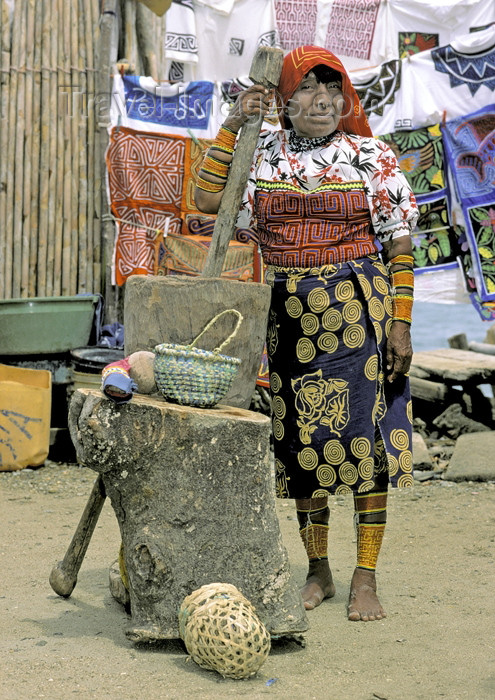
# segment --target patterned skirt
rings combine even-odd
[[[412,413],[408,378],[401,376],[392,383],[385,381],[385,346],[391,323],[392,306],[388,276],[378,255],[311,269],[269,267],[266,280],[272,287],[272,301],[267,334],[277,494],[281,498],[312,498],[344,493],[366,492],[388,481],[394,486],[412,486]]]

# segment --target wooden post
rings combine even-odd
[[[105,155],[108,144],[108,132],[111,91],[111,80],[113,69],[117,59],[118,39],[118,0],[104,0],[101,11],[99,57],[98,86],[97,93],[99,101],[98,117],[99,137],[99,159],[101,171],[101,185],[100,190],[102,233],[102,260],[104,275],[105,321],[109,323],[118,321],[118,310],[119,290],[112,285],[112,265],[115,231],[115,226],[110,214],[107,197],[104,174],[106,170]]]
[[[22,161],[23,175],[22,202],[22,214],[21,218],[22,232],[22,246],[20,296],[24,298],[29,296],[30,264],[30,248],[36,245],[36,237],[32,235],[35,230],[31,207],[31,169],[33,165],[33,93],[34,84],[33,79],[35,39],[34,23],[35,19],[35,9],[34,0],[27,0],[26,33],[26,62],[25,85],[25,115],[24,152]]]
[[[41,116],[41,83],[42,61],[41,57],[43,26],[42,22],[43,12],[43,2],[35,2],[34,37],[33,77],[32,90],[33,97],[32,124],[32,137],[31,160],[28,172],[31,181],[30,192],[31,242],[29,256],[29,268],[30,272],[28,284],[28,297],[34,297],[37,293],[37,279],[39,272],[38,268],[39,212],[38,200],[39,196],[40,172],[40,138]]]
[[[78,43],[77,62],[78,69],[77,86],[77,98],[74,103],[78,121],[77,130],[77,146],[79,166],[78,179],[78,229],[77,236],[78,280],[77,293],[92,291],[86,286],[88,261],[87,257],[87,199],[88,191],[87,168],[87,122],[85,104],[87,97],[87,75],[86,71],[87,57],[85,35],[85,25],[84,18],[85,10],[80,1],[74,5],[77,18]]]
[[[16,67],[17,75],[17,86],[16,113],[14,127],[15,132],[14,137],[15,144],[14,169],[13,226],[13,255],[12,292],[13,298],[21,297],[22,241],[23,182],[24,158],[25,116],[26,48],[27,7],[26,3],[21,3],[21,11],[17,28],[17,34],[13,34],[19,44],[19,53]]]
[[[158,82],[159,78],[157,57],[156,52],[156,47],[160,45],[155,40],[156,33],[155,29],[158,23],[156,15],[144,5],[138,2],[136,5],[136,31],[137,41],[143,67],[143,74],[151,77]]]
[[[55,294],[60,295],[62,291],[62,263],[64,231],[64,112],[60,108],[59,93],[68,89],[64,87],[66,83],[66,75],[62,64],[63,56],[63,30],[57,32],[58,40],[51,43],[52,69],[58,68],[57,72],[52,72],[53,80],[51,84],[51,98],[55,116],[54,120],[51,125],[50,148],[50,161],[55,163],[50,190],[50,218],[53,222],[54,228],[53,242],[54,250],[54,258],[56,262],[55,275]],[[63,0],[58,0],[57,23],[63,23],[63,10],[62,6]]]
[[[63,129],[60,125],[60,120],[64,114],[64,109],[70,89],[68,85],[69,80],[63,68],[57,71],[57,66],[63,66],[63,53],[59,53],[57,36],[64,33],[61,14],[56,9],[57,0],[50,0],[52,20],[48,51],[49,59],[49,73],[47,101],[50,107],[48,128],[47,126],[49,144],[48,153],[49,171],[46,175],[48,182],[48,228],[46,238],[47,284],[46,289],[51,290],[50,294],[54,296],[60,295],[62,286],[61,279],[61,265],[62,251],[61,234],[63,226],[62,217],[63,198],[61,189],[57,193],[57,186],[58,178],[63,179],[64,166],[62,145],[59,152],[58,137],[59,128],[63,139]],[[60,233],[57,239],[57,229]]]
[[[90,6],[94,4],[94,0],[79,0],[79,11],[82,19],[83,33],[85,45],[86,87],[85,116],[87,136],[86,149],[86,175],[87,179],[86,196],[86,250],[81,252],[86,258],[87,262],[86,266],[85,287],[86,291],[91,292],[100,291],[94,287],[93,266],[94,247],[93,243],[94,221],[94,182],[95,176],[94,161],[95,122],[94,113],[95,86],[94,73],[94,37],[97,27],[93,20],[93,13]]]
[[[69,274],[67,288],[70,295],[76,294],[78,285],[79,244],[78,240],[79,230],[79,184],[78,180],[80,163],[79,162],[79,111],[76,107],[77,93],[80,89],[79,80],[79,73],[77,69],[79,49],[78,45],[79,35],[78,26],[79,22],[77,2],[72,1],[67,3],[70,20],[70,49],[67,57],[68,61],[67,68],[70,79],[67,104],[68,113],[66,115],[70,130],[71,155],[70,178],[71,203],[70,214]]]
[[[61,114],[63,125],[64,142],[63,173],[64,184],[63,189],[63,236],[62,259],[62,287],[61,292],[63,296],[71,294],[72,218],[72,209],[73,201],[72,182],[73,178],[72,171],[72,133],[70,120],[63,106]],[[63,0],[61,17],[63,22],[63,29],[60,33],[63,37],[63,60],[62,64],[66,79],[65,87],[70,79],[71,35],[70,25],[71,21],[71,3]]]
[[[51,79],[51,73],[52,43],[57,40],[58,33],[52,31],[52,6],[52,0],[42,0],[42,27],[41,66],[41,118],[40,141],[39,182],[38,242],[37,271],[38,277],[37,292],[38,296],[47,296],[47,250],[48,224],[49,192],[51,118],[56,124],[57,112],[52,112],[51,89],[50,85]]]
[[[7,233],[7,201],[9,193],[7,187],[9,131],[8,127],[9,111],[11,54],[10,31],[9,9],[5,0],[0,0],[0,112],[0,121],[3,125],[0,131],[0,298],[8,298],[10,294],[10,287],[7,283],[7,276],[10,272],[7,267],[7,244],[9,237]]]

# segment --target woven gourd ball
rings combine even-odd
[[[138,392],[144,394],[151,394],[157,392],[157,388],[154,375],[154,360],[155,356],[153,352],[145,351],[138,351],[133,353],[127,358],[130,366],[129,374],[136,384]]]
[[[218,582],[206,584],[195,590],[189,595],[185,597],[180,607],[178,616],[179,620],[179,633],[181,638],[184,639],[184,634],[186,625],[190,616],[198,607],[215,598],[231,598],[241,600],[247,605],[252,607],[251,603],[247,600],[235,586],[231,584]]]
[[[256,673],[265,661],[270,651],[270,636],[266,628],[256,614],[252,606],[239,599],[222,597],[212,599],[195,609],[188,618],[184,633],[184,643],[189,654],[200,667],[216,671],[225,678],[241,679],[250,677]]]

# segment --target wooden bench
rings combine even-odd
[[[453,388],[459,386],[465,392],[471,395],[480,394],[479,385],[487,384],[495,386],[495,356],[469,350],[463,350],[451,348],[442,348],[433,350],[414,353],[410,370],[411,390],[413,397],[431,401],[446,401]]]

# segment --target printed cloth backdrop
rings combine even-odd
[[[109,197],[118,180],[130,187],[126,195],[123,186],[111,208],[118,228],[115,253],[115,278],[121,282],[131,273],[147,274],[156,267],[157,239],[166,240],[165,231],[180,235],[203,235],[213,223],[196,211],[191,197],[193,179],[207,139],[213,138],[239,91],[250,84],[248,76],[253,55],[258,45],[278,46],[287,52],[297,45],[313,43],[327,47],[342,59],[360,96],[374,134],[391,144],[418,198],[421,215],[413,237],[417,277],[417,298],[421,299],[422,289],[436,287],[435,301],[470,300],[482,318],[495,320],[492,240],[495,181],[489,159],[494,130],[491,119],[495,102],[495,3],[491,0],[444,0],[440,3],[421,0],[190,0],[173,0],[167,16],[165,81],[157,83],[147,76],[115,76],[111,115],[111,141],[107,156],[109,169],[116,164],[115,153],[123,154],[134,171],[126,179],[121,168],[109,176]],[[133,135],[139,145],[131,148],[131,131],[182,138],[182,171],[173,158],[167,163],[166,182],[150,172],[137,178],[138,161],[142,163],[144,136]],[[156,186],[157,200],[168,199],[166,210],[148,197],[147,185]],[[462,280],[463,292],[445,290],[445,280]],[[276,114],[273,110],[263,126],[278,129]],[[477,159],[468,154],[473,153],[484,163],[481,171],[476,170]],[[242,233],[248,242],[249,232]]]
[[[464,263],[468,277],[475,281],[475,287],[481,302],[495,302],[495,110],[495,104],[483,108],[471,114],[446,122],[443,127],[447,155],[453,177],[457,198],[461,206],[466,224],[468,251],[464,259]]]

